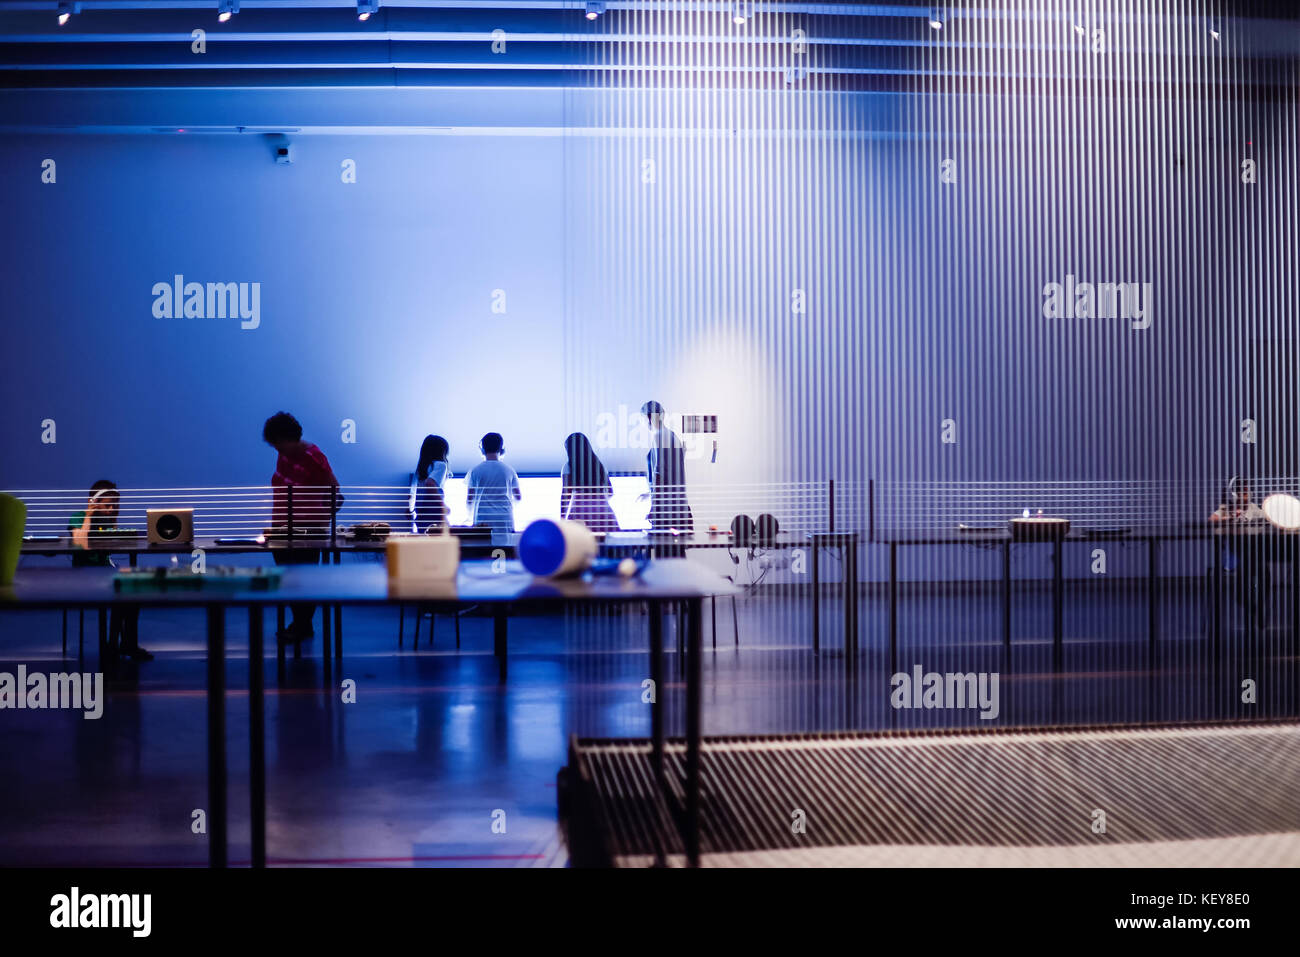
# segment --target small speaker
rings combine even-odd
[[[755,522],[744,514],[735,516],[731,524],[732,540],[734,544],[747,545],[753,541],[755,533]]]
[[[779,522],[773,515],[764,513],[758,516],[755,522],[755,530],[758,541],[765,544],[770,544],[775,541],[779,533]]]
[[[190,543],[193,539],[193,508],[183,508],[181,509],[147,509],[148,542],[154,544]]]

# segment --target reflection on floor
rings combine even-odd
[[[398,651],[396,610],[347,610],[344,663],[325,680],[318,634],[278,676],[273,651],[264,663],[267,687],[268,853],[272,863],[444,866],[563,866],[567,859],[555,826],[555,775],[565,762],[568,737],[648,735],[646,617],[639,611],[511,620],[509,680],[497,683],[490,619],[466,615],[458,652],[451,620],[439,616],[431,648],[426,617],[419,651],[412,650],[412,613],[406,616],[405,647]],[[1220,654],[1216,657],[1204,599],[1194,588],[1167,588],[1158,611],[1158,640],[1151,644],[1146,594],[1139,586],[1070,591],[1061,678],[1053,677],[1050,592],[1028,586],[1016,589],[1011,661],[1004,661],[999,589],[905,589],[900,599],[897,660],[889,667],[887,608],[879,593],[862,593],[862,651],[855,679],[846,679],[837,596],[828,592],[822,603],[822,653],[810,653],[811,599],[773,586],[738,602],[739,647],[734,644],[730,602],[718,602],[715,652],[711,607],[705,610],[704,723],[709,734],[932,727],[1110,723],[1280,717],[1297,714],[1297,658],[1286,595],[1267,629],[1249,634],[1239,609],[1225,599]],[[154,662],[120,665],[100,721],[69,711],[1,710],[0,864],[204,865],[207,839],[192,831],[193,814],[207,802],[203,621],[197,612],[144,612],[141,642],[158,656]],[[227,667],[232,862],[248,861],[247,762],[247,651],[244,621],[231,616]],[[71,614],[69,658],[61,657],[59,613],[0,614],[0,671],[77,671],[77,615]],[[918,692],[904,709],[890,708],[891,674],[981,673],[998,678],[996,717],[981,718],[979,707],[927,707]],[[680,734],[682,715],[672,616],[667,634],[669,687],[661,690],[671,732]],[[95,669],[93,621],[88,615],[85,670]],[[341,700],[344,680],[356,681],[356,703]]]

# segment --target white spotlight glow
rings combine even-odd
[[[218,21],[223,23],[229,21],[234,14],[238,13],[239,8],[239,4],[238,0],[219,0],[218,9]]]
[[[595,20],[599,16],[605,12],[606,4],[603,2],[587,2],[585,5],[585,17],[589,20]]]
[[[928,21],[930,28],[937,31],[943,29],[945,21],[944,15],[938,7],[931,8],[931,11]]]
[[[60,26],[65,25],[69,22],[71,16],[80,12],[80,2],[61,2],[58,6],[58,10],[57,21]]]
[[[739,25],[745,24],[751,15],[750,6],[747,2],[734,2],[733,11],[733,22]]]
[[[358,19],[363,22],[369,19],[372,15],[378,11],[378,0],[357,0]]]

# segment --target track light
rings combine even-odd
[[[80,13],[80,2],[62,2],[58,4],[58,10],[57,21],[60,26],[65,25],[73,15]]]
[[[938,31],[943,29],[945,21],[944,16],[940,8],[936,6],[931,8],[928,23],[931,29]]]
[[[1218,19],[1210,18],[1207,25],[1208,31],[1211,38],[1217,42],[1221,39]]]
[[[363,22],[369,19],[369,17],[378,11],[378,0],[357,0],[358,19]]]
[[[733,22],[739,25],[745,24],[751,15],[750,3],[738,1],[733,4]]]
[[[594,20],[599,16],[605,12],[606,6],[605,2],[586,2],[585,7],[585,15],[587,20]]]
[[[218,21],[223,23],[229,21],[232,16],[239,12],[239,0],[219,0],[218,9]]]

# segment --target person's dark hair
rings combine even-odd
[[[569,468],[569,481],[572,486],[583,488],[606,488],[610,482],[608,472],[596,453],[587,436],[579,431],[569,435],[564,442]]]
[[[117,484],[104,478],[93,483],[88,492],[88,498],[93,502],[105,503],[107,499],[114,503],[111,507],[111,511],[101,512],[95,516],[92,523],[94,527],[101,529],[111,526],[115,523],[120,495]],[[94,497],[100,492],[98,500]]]
[[[301,425],[294,416],[281,410],[266,420],[263,429],[262,438],[268,444],[274,445],[279,442],[301,440],[303,431]]]
[[[641,408],[642,414],[647,415],[655,414],[664,415],[664,409],[663,405],[655,400],[648,400]]]
[[[481,444],[483,452],[487,454],[500,453],[504,446],[504,442],[503,438],[499,433],[493,432],[489,432],[482,437]]]
[[[416,473],[419,480],[424,482],[428,477],[435,461],[446,461],[449,451],[449,445],[446,439],[437,435],[427,435],[423,441],[420,450]]]

